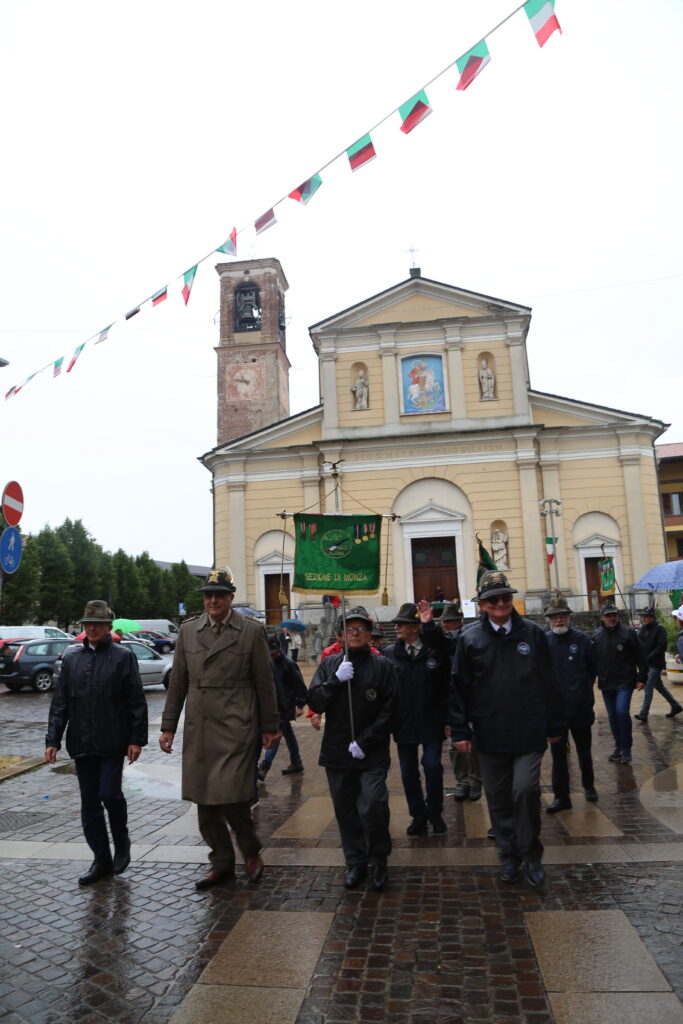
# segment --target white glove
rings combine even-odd
[[[353,664],[348,659],[344,658],[344,659],[337,669],[335,675],[339,681],[344,682],[352,678],[354,674]]]
[[[352,741],[349,746],[348,749],[351,754],[353,758],[359,759],[363,759],[365,755],[363,751],[355,741]]]

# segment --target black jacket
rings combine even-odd
[[[352,741],[349,704],[349,684],[338,680],[335,674],[343,659],[343,654],[330,655],[320,662],[308,691],[308,705],[314,712],[326,715],[319,760],[320,765],[331,768],[361,771],[380,767],[388,769],[390,765],[390,737],[393,726],[396,695],[396,680],[393,667],[385,657],[371,653],[369,649],[348,652],[354,668],[354,675],[350,683],[355,740],[366,755],[364,759],[354,759],[347,749]]]
[[[109,639],[92,649],[85,640],[82,647],[65,655],[50,707],[46,744],[60,749],[62,736],[66,727],[66,748],[71,757],[88,755],[111,756],[124,756],[129,745],[145,746],[148,741],[147,706],[135,657],[131,650]]]
[[[449,718],[453,742],[474,738],[476,749],[481,752],[518,754],[544,751],[547,745],[547,737],[559,735],[566,727],[566,719],[547,639],[543,629],[512,610],[512,630],[505,636],[497,636],[484,612],[478,622],[460,634],[450,689]]]
[[[647,675],[647,663],[644,650],[636,632],[633,628],[618,623],[615,627],[607,629],[604,625],[595,632],[592,637],[597,663],[598,683],[601,690],[615,690],[625,688],[635,688],[636,682],[645,682]]]
[[[398,696],[397,721],[394,736],[397,743],[422,744],[444,741],[451,662],[449,640],[437,624],[430,622],[421,626],[422,647],[413,661],[409,656],[403,641],[399,639],[385,651],[385,656],[394,666],[398,682]]]
[[[307,696],[306,687],[300,670],[297,664],[291,659],[281,654],[275,658],[271,657],[273,676],[276,689],[280,728],[290,721],[296,719],[296,707],[303,707],[306,702]]]
[[[638,631],[638,637],[644,649],[648,667],[663,670],[666,665],[666,652],[668,644],[668,639],[665,627],[660,623],[655,621],[647,625],[642,625]]]
[[[557,675],[569,727],[574,728],[593,724],[595,719],[594,706],[594,686],[597,673],[593,646],[588,635],[570,626],[566,634],[557,634],[547,629],[546,634]]]

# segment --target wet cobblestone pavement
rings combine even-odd
[[[402,793],[397,768],[390,777],[395,840],[387,892],[345,891],[336,825],[330,820],[324,772],[317,768],[318,735],[307,724],[296,727],[307,772],[300,776],[281,777],[287,754],[282,748],[255,813],[265,850],[266,871],[259,885],[249,884],[239,866],[237,880],[206,893],[195,893],[194,882],[205,871],[205,851],[195,829],[178,825],[192,819],[177,787],[178,757],[166,758],[155,746],[164,691],[148,690],[151,742],[140,761],[148,773],[125,773],[134,851],[143,851],[125,874],[84,890],[76,881],[89,862],[79,824],[77,783],[70,764],[40,768],[0,781],[0,865],[2,872],[0,1019],[7,1024],[92,1024],[106,1022],[165,1024],[202,985],[199,979],[245,914],[267,912],[274,923],[258,937],[257,966],[265,989],[292,914],[329,914],[331,921],[314,968],[301,991],[297,1015],[284,1018],[263,1010],[255,1019],[320,1024],[355,1021],[405,1024],[553,1024],[553,1002],[528,925],[529,914],[620,911],[658,967],[671,1016],[648,1015],[654,1023],[683,1020],[683,813],[683,722],[665,720],[661,706],[636,733],[632,769],[606,761],[611,743],[602,713],[594,731],[599,814],[587,828],[579,810],[543,818],[548,884],[538,892],[524,881],[510,887],[499,881],[480,806],[446,802],[447,836],[410,838],[399,820]],[[2,754],[29,757],[42,753],[49,698],[28,693],[0,695]],[[292,815],[308,805],[320,808],[318,825],[294,826]],[[221,1014],[195,1020],[252,1021],[224,1002]],[[448,857],[484,858],[482,863],[448,863]],[[546,798],[549,779],[548,756],[542,773]],[[453,784],[450,768],[445,767],[446,786]],[[63,855],[63,844],[72,844],[73,855]]]

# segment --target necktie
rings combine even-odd
[[[221,634],[223,627],[223,622],[214,622],[211,627],[215,635],[218,636]]]
[[[412,660],[414,656],[414,647],[412,644],[408,644],[407,647],[407,652],[410,659]]]
[[[500,637],[505,636],[507,632],[503,626],[500,627],[499,626],[497,632]]]

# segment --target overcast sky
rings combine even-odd
[[[78,518],[105,549],[209,565],[212,558],[210,475],[196,459],[216,444],[216,361],[219,255],[201,264],[188,308],[182,304],[178,276],[346,148],[459,57],[515,8],[514,0],[349,1],[309,6],[263,0],[254,6],[215,0],[121,0],[115,5],[39,0],[4,7],[0,58],[5,156],[2,171],[0,354],[12,364],[0,372],[0,393],[88,339],[167,283],[169,300],[113,327],[107,343],[87,346],[73,371],[54,380],[49,369],[0,406],[0,486],[14,478],[24,486],[26,532]],[[287,309],[292,413],[318,403],[317,369],[307,326],[408,277],[412,247],[424,276],[533,307],[528,347],[533,388],[646,414],[673,424],[663,440],[683,440],[679,297],[683,280],[681,189],[681,102],[683,98],[683,6],[679,0],[557,0],[556,12],[563,29],[540,50],[522,10],[487,40],[492,60],[466,92],[457,92],[455,67],[426,89],[434,113],[406,137],[395,114],[373,134],[379,158],[352,175],[345,157],[323,172],[324,185],[305,208],[289,200],[275,211],[279,223],[257,237],[248,232],[238,238],[238,258],[278,257],[288,278]]]

